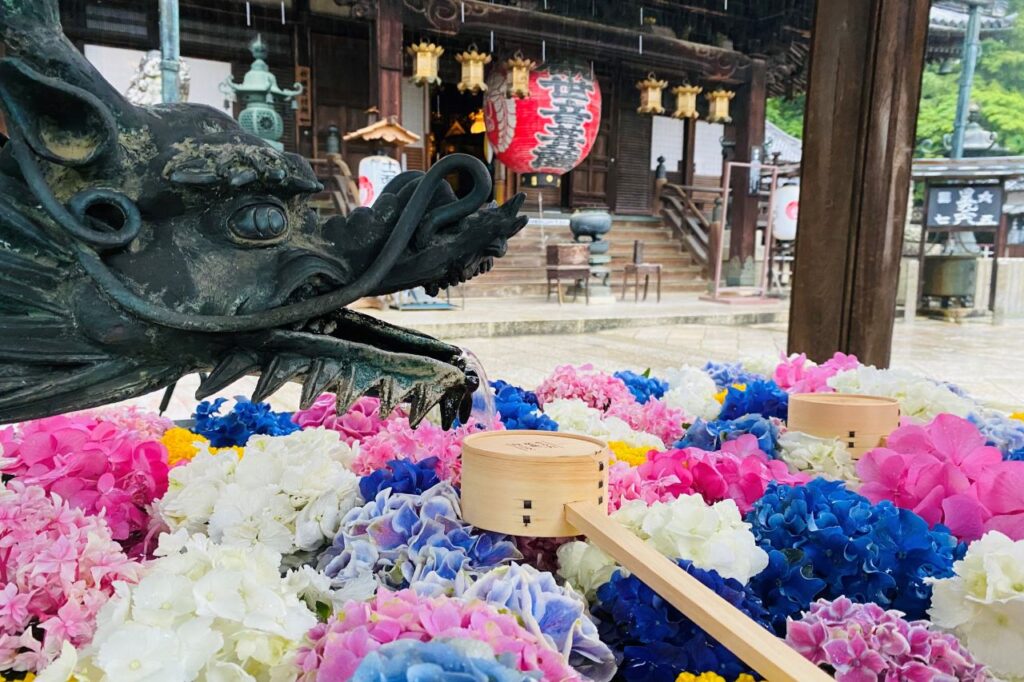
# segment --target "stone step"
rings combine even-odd
[[[523,296],[544,296],[546,292],[546,283],[514,283],[488,282],[481,279],[481,281],[474,280],[459,287],[465,297],[480,297],[493,298]],[[662,293],[684,293],[705,292],[708,284],[702,280],[692,280],[678,283],[662,281]],[[612,284],[612,290],[616,298],[622,298],[621,280]],[[655,297],[655,286],[653,280],[649,289],[649,301]],[[627,300],[631,301],[633,297],[633,288],[631,283],[627,293]],[[452,295],[453,302],[458,302],[459,295],[455,289]],[[554,293],[552,293],[552,304],[554,304]],[[563,282],[563,291],[566,286]],[[570,292],[569,299],[573,297]]]

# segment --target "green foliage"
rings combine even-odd
[[[787,133],[798,138],[802,138],[805,103],[805,95],[801,94],[791,99],[779,98],[768,98],[766,106],[766,116],[769,121]]]

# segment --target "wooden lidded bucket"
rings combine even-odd
[[[855,460],[871,449],[885,445],[888,435],[899,426],[900,408],[897,400],[887,397],[851,394],[827,393],[807,393],[790,395],[787,428],[823,438],[837,438],[845,444]]]
[[[463,517],[468,523],[483,529],[514,535],[542,537],[565,537],[580,534],[566,519],[565,504],[589,502],[606,514],[609,453],[605,443],[598,439],[575,434],[541,431],[497,431],[472,434],[464,439],[462,449],[461,498]]]

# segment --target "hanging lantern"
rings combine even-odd
[[[513,74],[503,70],[492,74],[485,102],[485,118],[488,138],[498,159],[513,173],[538,173],[557,177],[571,170],[584,160],[592,148],[600,126],[601,110],[601,94],[598,82],[590,76],[590,70],[566,65],[543,65],[529,73],[529,84],[526,97],[522,99],[506,95],[510,91]]]
[[[484,113],[482,109],[469,113],[469,119],[471,123],[469,132],[472,134],[480,134],[486,132],[486,125],[484,119]]]
[[[732,120],[729,114],[730,100],[735,96],[735,92],[729,91],[723,89],[719,89],[706,94],[706,96],[709,101],[709,108],[708,121],[712,123],[730,123]]]
[[[507,92],[508,97],[526,98],[529,94],[530,86],[530,74],[536,66],[536,62],[524,58],[521,52],[517,51],[512,59],[510,59],[505,63],[509,73]]]
[[[667,81],[657,80],[653,73],[649,73],[647,79],[637,82],[636,86],[640,93],[640,105],[637,110],[639,114],[663,114],[665,110],[662,105],[662,91],[667,85]]]
[[[456,55],[456,59],[461,65],[461,79],[457,86],[460,93],[467,92],[471,93],[484,92],[487,88],[484,78],[484,66],[492,61],[491,54],[480,53],[474,43],[466,52]]]
[[[703,91],[701,86],[682,85],[674,88],[672,92],[676,95],[676,108],[672,115],[675,119],[695,119],[699,117],[697,109],[697,95]]]
[[[410,80],[416,85],[433,84],[440,84],[440,79],[438,75],[439,65],[439,57],[444,53],[444,49],[438,45],[422,41],[408,47],[407,52],[413,56],[413,74]]]

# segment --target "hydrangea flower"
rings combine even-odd
[[[931,598],[931,590],[927,578],[951,576],[955,559],[962,555],[963,547],[942,525],[930,530],[927,523],[913,512],[895,507],[891,502],[870,503],[866,498],[846,489],[841,482],[814,479],[805,485],[794,487],[773,482],[745,518],[759,543],[769,554],[769,567],[749,583],[771,613],[773,625],[779,635],[785,632],[786,618],[805,610],[817,598],[834,599],[844,595],[858,602],[874,602],[885,608],[896,608],[912,619],[922,618]]]
[[[113,594],[115,581],[134,582],[141,572],[141,565],[128,560],[112,537],[109,528],[102,519],[72,508],[56,494],[48,494],[41,488],[13,480],[0,487],[0,575],[4,578],[0,588],[0,675],[40,671],[57,657],[66,642],[75,647],[88,644],[94,633],[96,615],[103,603]]]
[[[363,500],[373,500],[382,490],[389,489],[395,493],[420,494],[436,485],[440,482],[436,473],[437,458],[429,458],[415,463],[402,460],[391,460],[385,468],[379,469],[366,476],[362,477],[359,482],[359,491]]]
[[[568,585],[559,585],[551,573],[539,571],[527,565],[512,564],[493,569],[476,580],[466,589],[456,589],[454,596],[469,600],[479,599],[515,616],[522,626],[559,653],[582,675],[595,682],[606,682],[612,679],[617,669],[614,653],[600,640],[596,626],[587,612],[587,602]]]
[[[169,491],[157,504],[160,516],[171,530],[185,529],[191,533],[206,533],[215,543],[244,547],[262,545],[283,555],[316,550],[333,540],[343,516],[358,503],[358,478],[347,468],[353,457],[352,449],[341,440],[338,433],[323,428],[311,428],[277,437],[258,435],[250,439],[240,460],[204,450],[187,464],[171,469]]]
[[[1001,451],[1006,459],[1010,459],[1014,453],[1024,451],[1024,422],[1014,419],[994,410],[990,410],[979,413],[971,413],[968,417],[969,421],[977,427],[986,440],[986,444],[996,447]]]
[[[1024,538],[1024,462],[1003,461],[1002,453],[995,447],[987,446],[985,438],[974,424],[953,415],[943,414],[924,426],[908,425],[895,430],[888,438],[886,447],[870,450],[857,462],[857,471],[863,483],[859,491],[871,501],[890,500],[900,507],[912,510],[932,525],[943,523],[960,539],[972,541],[988,530],[1000,530],[1014,539]]]
[[[353,509],[345,515],[332,545],[319,555],[318,566],[339,588],[349,581],[361,582],[372,589],[375,582],[395,588],[411,587],[425,594],[435,594],[451,588],[454,581],[470,571],[481,572],[520,557],[514,543],[501,534],[477,531],[461,520],[458,494],[450,484],[442,482],[421,494],[398,493],[386,488],[364,506]]]
[[[728,682],[724,677],[712,672],[706,672],[697,674],[690,672],[682,672],[676,677],[675,682]],[[735,678],[735,682],[757,682],[753,676],[744,672]]]
[[[624,462],[632,466],[637,466],[647,461],[647,453],[651,451],[651,448],[644,446],[634,446],[622,441],[612,441],[608,443],[609,448],[617,461]]]
[[[112,423],[88,417],[73,415],[52,417],[23,423],[17,431],[9,428],[0,430],[0,445],[3,449],[0,472],[5,477],[14,477],[26,485],[38,485],[48,492],[57,493],[73,507],[92,515],[103,514],[114,538],[135,553],[142,550],[140,545],[149,526],[149,506],[168,489],[167,451],[159,441],[139,440],[133,432],[121,430]]]
[[[537,537],[517,536],[513,539],[523,558],[521,562],[529,565],[539,570],[553,573],[557,572],[558,566],[557,550],[563,545],[575,539],[575,537]]]
[[[661,450],[665,449],[665,443],[657,435],[635,430],[623,419],[605,413],[589,406],[580,399],[556,399],[544,406],[545,413],[559,424],[559,431],[587,435],[610,442],[614,441],[626,443],[629,447],[644,447]]]
[[[774,417],[785,420],[788,414],[788,394],[773,381],[767,380],[757,380],[746,384],[742,390],[734,386],[729,386],[718,419],[733,420],[749,414],[758,414],[764,417]]]
[[[875,604],[856,604],[843,596],[832,601],[819,600],[798,620],[788,622],[786,642],[814,664],[828,666],[834,670],[836,682],[860,682],[864,680],[953,680],[965,682],[983,682],[990,677],[953,636],[933,630],[928,620],[906,621],[899,610],[886,610]]]
[[[682,410],[670,406],[662,400],[653,399],[642,403],[619,403],[611,406],[606,414],[612,417],[618,417],[627,423],[633,430],[651,434],[664,443],[675,442],[684,432],[684,423],[686,416]]]
[[[639,579],[619,571],[597,591],[597,601],[592,610],[603,640],[622,655],[619,672],[621,678],[630,682],[658,682],[675,679],[679,670],[711,671],[730,680],[747,671],[747,667],[733,654],[673,607]],[[736,581],[724,579],[715,572],[702,570],[685,561],[678,561],[681,568],[758,623],[767,627],[767,614],[756,595]]]
[[[291,421],[291,414],[274,412],[267,403],[254,403],[242,396],[237,396],[230,412],[222,415],[219,410],[227,402],[227,398],[218,398],[212,401],[203,401],[197,406],[193,416],[194,420],[193,431],[207,438],[213,447],[245,446],[252,435],[286,435],[300,429],[299,425]]]
[[[935,625],[955,634],[977,659],[990,667],[992,673],[1002,678],[1017,679],[1024,670],[1024,540],[1013,540],[998,531],[990,531],[970,545],[963,559],[953,565],[954,576],[932,580],[933,597],[928,614]]]
[[[711,377],[718,388],[725,388],[737,384],[745,384],[764,380],[768,377],[745,369],[743,363],[730,363],[709,361],[703,366],[703,371]]]
[[[134,405],[120,405],[111,407],[105,407],[78,413],[77,416],[90,417],[100,421],[111,423],[122,431],[130,432],[139,440],[145,441],[152,440],[160,440],[163,434],[175,425],[171,420],[156,413],[147,411]]]
[[[717,418],[723,406],[715,399],[719,390],[712,378],[701,369],[689,365],[667,371],[664,375],[669,384],[669,389],[662,398],[667,405],[683,410],[684,414],[691,419],[713,420]]]
[[[821,438],[798,431],[787,431],[778,438],[778,457],[788,465],[791,470],[803,472],[828,479],[844,481],[853,486],[859,485],[860,481],[856,473],[854,461],[845,444],[837,438]]]
[[[422,421],[415,429],[411,427],[407,417],[395,416],[386,421],[384,427],[375,434],[361,440],[352,467],[357,475],[365,476],[387,466],[388,462],[400,460],[416,463],[433,458],[435,462],[435,471],[440,479],[458,486],[461,476],[461,455],[462,441],[467,435],[483,430],[500,430],[505,428],[496,415],[491,424],[482,424],[471,418],[468,423],[445,431],[441,427],[426,420]]]
[[[210,448],[208,439],[183,427],[173,427],[164,432],[159,441],[166,447],[168,454],[168,464],[172,467],[184,464],[191,460],[203,449],[211,454],[217,454],[221,452],[230,452],[236,457],[241,457],[243,450],[240,446],[236,446],[225,448]]]
[[[708,422],[698,419],[688,428],[683,438],[677,442],[674,447],[678,448],[695,447],[709,451],[720,450],[724,442],[749,433],[757,438],[758,446],[767,456],[774,457],[777,447],[779,428],[774,421],[755,414],[749,414],[732,420],[719,419]]]
[[[612,375],[623,382],[631,392],[638,403],[645,403],[652,399],[660,399],[668,389],[668,382],[652,376],[649,369],[642,374],[638,374],[628,370],[616,372]]]
[[[960,395],[948,386],[904,371],[888,369],[881,370],[871,366],[863,366],[853,369],[840,371],[826,382],[837,392],[891,397],[899,401],[902,415],[920,421],[928,421],[943,413],[964,417],[977,409],[977,405],[970,399]]]
[[[539,673],[527,673],[516,670],[508,655],[497,659],[492,649],[482,642],[455,639],[424,642],[413,639],[404,639],[391,642],[368,654],[362,661],[351,678],[351,682],[423,682],[427,680],[443,680],[447,682],[525,682],[539,678]]]
[[[778,385],[789,393],[804,393],[831,392],[835,390],[826,382],[841,371],[854,370],[861,366],[856,356],[836,352],[829,360],[819,365],[807,359],[806,354],[797,354],[784,359],[776,368],[772,378]]]
[[[719,451],[710,452],[696,448],[675,449],[663,452],[650,452],[647,461],[636,468],[638,488],[624,487],[617,480],[614,489],[610,484],[609,497],[619,494],[628,499],[640,499],[651,501],[664,498],[665,494],[673,497],[684,494],[699,493],[709,504],[726,499],[732,499],[744,514],[760,498],[771,481],[799,484],[809,479],[805,474],[791,473],[783,462],[769,459],[758,447],[756,439],[751,435],[743,435],[735,439],[726,441]]]
[[[687,559],[700,569],[716,571],[719,575],[745,583],[768,566],[767,552],[757,546],[748,524],[744,523],[736,505],[730,499],[710,505],[697,495],[682,495],[668,502],[656,502],[648,506],[642,501],[628,502],[610,516],[669,559]],[[616,566],[613,559],[592,544],[576,541],[564,545],[558,549],[559,575],[586,595],[591,596],[596,588],[608,579]]]
[[[515,429],[553,431],[558,431],[558,424],[541,412],[536,394],[500,380],[490,383],[495,395],[495,406],[506,429]]]
[[[291,419],[302,428],[321,427],[336,431],[340,434],[343,440],[350,445],[374,435],[384,428],[386,421],[379,416],[380,399],[365,396],[360,398],[342,415],[337,415],[337,396],[332,393],[324,393],[318,397],[308,409],[295,411]]]
[[[622,380],[604,372],[597,370],[590,363],[576,367],[567,364],[557,367],[537,388],[536,395],[542,407],[556,399],[581,399],[590,407],[604,411],[614,404],[636,402],[630,390]]]
[[[562,655],[547,647],[544,641],[522,627],[513,615],[501,612],[493,606],[479,600],[469,601],[442,596],[424,597],[411,590],[392,592],[382,589],[371,601],[348,602],[339,614],[312,628],[307,635],[307,642],[298,652],[296,664],[300,672],[299,682],[315,682],[319,680],[349,680],[365,657],[391,642],[402,640],[477,640],[485,643],[500,656],[507,656],[519,671],[541,672],[544,680],[576,681],[582,679],[567,663]]]
[[[156,558],[136,586],[120,581],[114,584],[115,595],[100,609],[92,642],[79,651],[66,647],[50,675],[52,680],[67,680],[70,672],[78,679],[132,682],[145,680],[244,679],[270,679],[271,672],[287,665],[307,631],[316,624],[316,617],[279,571],[281,556],[261,544],[247,548],[218,546],[205,537],[181,532],[161,536]]]

